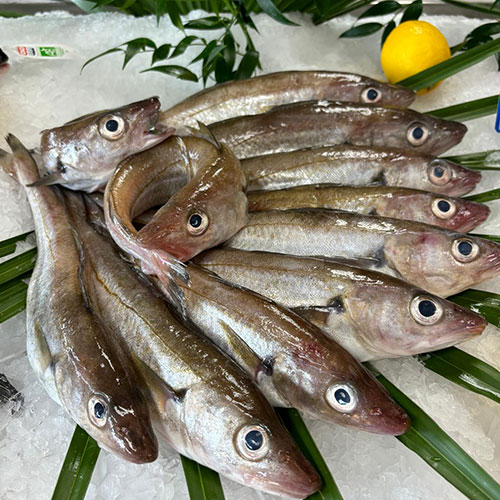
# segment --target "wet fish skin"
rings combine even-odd
[[[189,283],[179,283],[186,319],[196,325],[220,348],[234,359],[255,381],[274,406],[294,407],[315,418],[376,433],[396,435],[406,432],[409,425],[409,418],[394,402],[376,379],[343,348],[323,334],[319,329],[296,314],[251,291],[232,285],[190,262],[187,267],[189,274]],[[355,392],[351,401],[357,401],[357,405],[349,412],[342,412],[327,402],[328,389],[333,390],[340,384]]]
[[[294,308],[297,312],[322,329],[327,335],[345,348],[360,361],[398,357],[427,352],[447,347],[472,338],[483,331],[487,323],[482,317],[467,309],[427,293],[400,280],[375,271],[368,271],[331,260],[228,249],[214,249],[205,252],[195,258],[196,263],[229,281],[264,295],[286,307]],[[441,318],[431,324],[421,324],[411,311],[411,304],[417,296],[433,302],[442,312]]]
[[[226,247],[244,250],[265,251],[293,255],[374,259],[381,264],[385,264],[404,280],[435,295],[447,297],[497,275],[500,271],[500,245],[483,239],[416,222],[330,210],[311,209],[302,210],[250,212],[248,225],[225,243]],[[457,247],[462,242],[468,242],[464,249],[470,257],[457,259]]]
[[[301,208],[315,208],[344,210],[362,214],[416,221],[433,225],[459,232],[469,232],[487,219],[490,210],[486,205],[458,198],[452,198],[423,191],[385,186],[368,186],[364,187],[321,185],[300,186],[283,190],[271,191],[256,191],[248,194],[249,206],[249,211],[276,210],[283,210]]]
[[[201,463],[240,483],[273,493],[302,499],[319,489],[321,480],[278,420],[272,408],[248,377],[211,343],[196,332],[180,324],[169,311],[164,301],[153,292],[121,258],[110,238],[97,233],[85,220],[85,209],[78,194],[66,192],[66,202],[74,225],[79,235],[85,257],[84,279],[88,285],[89,300],[102,319],[110,324],[127,345],[141,370],[142,376],[150,388],[150,404],[154,412],[158,431],[176,451]],[[237,436],[241,427],[255,425],[267,430],[270,446],[268,453],[258,461],[247,459],[238,452]],[[95,205],[88,204],[89,216],[93,220],[102,217]]]
[[[176,127],[185,125],[196,126],[198,121],[208,124],[241,115],[250,115],[265,112],[271,107],[292,102],[327,99],[349,102],[376,102],[381,105],[392,105],[402,107],[408,107],[415,99],[415,93],[409,89],[380,82],[364,76],[347,73],[324,71],[284,71],[259,76],[244,80],[238,80],[216,85],[191,96],[169,109],[161,113],[161,119],[165,124]],[[366,93],[370,89],[375,90],[377,95],[372,101]]]
[[[439,193],[450,196],[461,196],[473,190],[482,178],[479,172],[467,169],[448,160],[440,159],[422,153],[385,148],[345,145],[322,147],[253,157],[241,160],[241,164],[248,179],[248,191],[284,189],[301,185],[318,184],[369,185],[382,185],[404,187]]]
[[[441,154],[461,141],[467,129],[462,123],[444,120],[407,109],[387,108],[364,104],[346,103],[331,101],[310,101],[278,106],[265,113],[251,116],[242,116],[209,125],[209,128],[218,139],[228,145],[240,159],[266,154],[286,152],[304,148],[330,146],[344,144],[398,148],[430,154]],[[422,134],[416,144],[408,140],[416,126]]]
[[[174,128],[159,126],[155,130],[160,104],[157,96],[110,110],[100,111],[81,117],[62,126],[42,131],[40,150],[47,176],[41,179],[42,184],[60,184],[68,188],[90,192],[103,188],[117,166],[124,158],[153,146],[173,134]],[[114,121],[113,128],[118,127],[116,132],[107,130],[106,125],[110,119]]]
[[[137,463],[154,462],[158,453],[157,441],[152,429],[150,417],[146,402],[134,384],[136,372],[121,346],[106,328],[88,310],[85,296],[80,284],[80,253],[58,188],[40,186],[26,189],[35,223],[38,253],[36,264],[29,285],[27,299],[27,351],[29,360],[37,376],[51,397],[91,436],[104,448],[126,460]],[[37,167],[29,153],[16,138],[10,135],[7,140],[15,156],[0,154],[0,163],[3,169],[12,175],[23,185],[34,182],[38,177]]]

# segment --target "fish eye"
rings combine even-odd
[[[187,228],[190,234],[197,236],[203,234],[207,229],[209,224],[209,220],[207,215],[203,211],[199,211],[191,214],[188,218],[187,224]]]
[[[429,164],[428,171],[428,175],[429,179],[433,184],[438,185],[443,185],[449,182],[451,178],[451,172],[450,167],[440,160],[436,159]]]
[[[363,91],[361,97],[364,103],[376,103],[380,101],[382,97],[382,95],[380,91],[372,87],[369,87]]]
[[[431,297],[429,296],[417,296],[411,301],[410,310],[411,315],[416,322],[423,325],[432,325],[438,322],[441,318],[443,314],[443,310],[441,304]]]
[[[429,131],[426,125],[419,123],[414,123],[408,128],[407,133],[407,139],[410,144],[414,146],[419,146],[425,143],[429,135]]]
[[[90,419],[95,426],[101,427],[105,425],[107,420],[108,410],[108,404],[106,400],[101,395],[95,395],[89,399],[88,407],[88,411]]]
[[[270,439],[267,431],[262,425],[248,425],[241,428],[238,433],[236,439],[236,445],[238,453],[243,457],[253,461],[260,460],[266,456],[270,448]]]
[[[343,413],[350,413],[357,407],[358,401],[357,393],[354,388],[347,384],[333,384],[326,390],[326,399],[329,405],[336,410]]]
[[[431,207],[433,214],[437,217],[441,219],[448,219],[454,216],[456,212],[456,204],[452,201],[441,198],[438,198],[433,200]]]
[[[473,241],[467,238],[459,238],[453,242],[451,251],[454,258],[458,261],[464,263],[469,262],[473,260],[478,256],[479,252],[479,246]]]
[[[99,126],[99,131],[100,135],[106,139],[111,140],[116,140],[120,138],[124,135],[125,131],[125,122],[120,116],[114,115],[109,115],[101,119]]]

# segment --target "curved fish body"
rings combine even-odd
[[[304,498],[318,490],[321,482],[317,474],[300,452],[288,433],[279,422],[271,406],[248,377],[210,342],[197,333],[179,323],[169,311],[164,301],[155,294],[121,258],[111,239],[96,232],[85,220],[85,208],[76,194],[68,193],[66,198],[73,222],[80,239],[85,259],[83,278],[88,285],[90,305],[106,323],[110,324],[128,347],[150,392],[150,405],[155,416],[158,431],[176,451],[240,483],[275,494]],[[252,450],[245,444],[245,435],[256,431],[264,438],[259,449]],[[103,217],[95,205],[87,204],[91,218]]]
[[[242,160],[241,164],[248,181],[247,191],[264,190],[276,190],[311,184],[376,185],[412,188],[452,196],[461,196],[473,190],[481,179],[481,173],[470,170],[448,160],[442,159],[416,152],[393,149],[346,145],[323,147],[253,157]]]
[[[92,192],[103,188],[117,166],[126,157],[152,147],[173,134],[174,128],[160,126],[156,127],[160,103],[157,97],[129,104],[119,108],[96,112],[76,119],[62,126],[42,131],[40,147],[42,162],[46,175],[36,185],[60,184],[71,189]]]
[[[204,250],[223,242],[240,229],[247,221],[247,201],[244,191],[246,181],[237,159],[228,148],[205,138],[175,136],[155,148],[127,159],[122,162],[107,185],[104,203],[107,224],[111,235],[118,245],[135,258],[143,262],[142,269],[147,274],[158,274],[158,265],[161,270],[164,263],[168,263],[182,273],[176,264],[177,258],[186,260]],[[138,234],[131,220],[150,207],[168,202]]]
[[[336,209],[370,215],[422,222],[458,232],[469,232],[487,219],[490,210],[486,205],[458,198],[452,198],[423,191],[383,186],[344,186],[312,185],[273,191],[261,191],[248,193],[249,211],[278,210],[309,208]]]
[[[189,283],[179,283],[182,293],[182,304],[186,319],[198,326],[213,342],[241,366],[254,380],[274,406],[294,407],[315,418],[376,433],[399,435],[405,432],[409,425],[408,417],[394,402],[376,379],[343,348],[323,334],[319,329],[296,314],[251,291],[233,285],[191,263],[188,267]]]
[[[38,253],[36,264],[29,284],[27,300],[27,351],[29,360],[37,376],[53,399],[60,404],[73,419],[78,424],[104,448],[128,461],[142,463],[154,461],[158,455],[157,441],[152,429],[147,403],[135,384],[136,372],[132,362],[118,341],[88,309],[85,295],[80,283],[80,253],[61,195],[56,188],[41,186],[26,190],[35,223]],[[27,150],[12,135],[7,138],[14,153],[13,158],[2,153],[0,163],[24,185],[38,179],[37,166]]]
[[[201,91],[169,109],[161,113],[161,120],[167,125],[177,127],[186,126],[197,126],[197,120],[207,124],[243,115],[252,115],[264,112],[274,106],[294,102],[325,99],[348,102],[375,103],[382,105],[392,105],[404,108],[410,105],[415,99],[415,93],[409,89],[377,81],[367,77],[355,74],[327,71],[285,71],[259,76],[244,80],[238,80],[220,84]]]
[[[346,144],[396,148],[436,155],[449,149],[461,141],[467,129],[462,123],[444,120],[414,111],[405,109],[379,107],[374,105],[336,102],[332,101],[309,101],[274,107],[266,113],[250,116],[243,116],[208,125],[217,139],[227,144],[240,159],[260,155],[293,151],[298,149]]]
[[[293,308],[300,314],[319,327],[331,338],[340,344],[360,361],[406,356],[441,349],[472,338],[483,331],[487,323],[482,317],[467,309],[427,293],[400,280],[378,272],[366,270],[330,260],[299,257],[261,252],[250,252],[226,249],[206,251],[196,258],[195,262],[226,280],[259,293],[286,307]]]
[[[8,70],[10,66],[8,61],[9,61],[8,55],[4,53],[0,47],[0,75],[5,74]]]
[[[498,275],[500,271],[500,245],[484,239],[446,230],[433,226],[416,222],[330,210],[301,210],[258,212],[249,213],[249,223],[226,243],[227,247],[244,250],[261,251],[306,256],[341,257],[351,259],[372,259],[394,271],[405,281],[436,295],[443,297],[450,296],[480,282]]]

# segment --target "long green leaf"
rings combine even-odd
[[[0,264],[0,284],[5,283],[33,269],[36,259],[36,247],[23,253]]]
[[[445,349],[416,356],[427,368],[455,383],[471,391],[487,397],[500,404],[500,372],[491,366],[459,349],[452,347]]]
[[[28,286],[25,282],[18,278],[0,285],[0,324],[24,310],[26,306],[26,299]]]
[[[497,112],[498,95],[488,97],[475,100],[426,112],[429,114],[443,119],[459,121],[466,121],[494,114]]]
[[[500,295],[494,293],[472,289],[469,289],[447,298],[457,304],[467,308],[481,315],[490,323],[497,327],[500,327]]]
[[[84,430],[77,426],[75,430],[66,455],[52,498],[52,500],[83,500],[85,496],[100,450],[95,440],[90,437]]]
[[[406,433],[397,437],[404,445],[416,453],[437,472],[466,496],[475,500],[491,500],[500,498],[500,485],[429,417],[423,410],[414,403],[402,392],[387,379],[371,367],[375,372],[377,378],[399,405],[403,408],[410,418],[412,425]]]
[[[500,170],[500,150],[490,150],[488,151],[480,152],[444,157],[444,158],[462,165],[469,168],[481,170]]]
[[[415,75],[398,82],[398,84],[414,90],[418,90],[428,88],[442,80],[451,76],[463,70],[480,62],[490,56],[500,51],[500,39],[496,39],[457,55],[443,62],[433,66]]]
[[[25,240],[33,232],[30,231],[8,239],[0,242],[0,257],[3,257],[12,253],[16,250],[16,246],[18,242]]]
[[[185,476],[190,498],[192,500],[224,500],[224,495],[219,476],[216,472],[180,454],[181,461]]]
[[[322,480],[322,489],[308,498],[310,500],[342,500],[341,494],[328,467],[307,428],[298,411],[294,409],[281,408],[277,408],[277,413],[305,456],[314,467],[319,474]]]
[[[463,199],[466,199],[470,201],[473,201],[483,203],[496,200],[500,198],[500,187],[499,189],[495,189],[469,196],[468,196]]]
[[[470,233],[471,236],[478,237],[490,240],[495,242],[500,243],[500,236],[483,234],[476,234]]]
[[[283,15],[273,2],[272,0],[256,0],[258,5],[262,10],[266,14],[276,21],[282,24],[292,26],[298,26],[298,23],[293,22]]]

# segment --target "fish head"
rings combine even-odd
[[[356,90],[359,91],[359,95],[351,101],[355,102],[360,102],[368,104],[387,105],[391,105],[396,107],[405,108],[412,104],[416,97],[416,93],[409,89],[399,86],[362,77],[361,82],[365,84],[356,86]]]
[[[454,146],[461,141],[467,130],[466,126],[459,122],[445,120],[425,114],[418,113],[411,110],[404,110],[393,108],[379,108],[377,126],[377,135],[373,139],[373,145],[399,148],[414,151],[435,155],[440,154]],[[374,126],[373,121],[367,121],[367,126]]]
[[[404,280],[429,292],[442,297],[446,297],[459,292],[473,285],[498,275],[500,271],[500,244],[488,240],[459,233],[454,233],[438,229],[434,230],[422,226],[422,230],[410,231],[389,236],[384,247],[384,255],[391,267],[397,271]]]
[[[402,282],[394,278],[388,277],[381,281],[374,276],[365,275],[365,281],[358,281],[355,289],[344,298],[343,303],[350,320],[354,324],[356,332],[362,340],[377,357],[396,357],[422,353],[444,348],[472,338],[482,333],[487,325],[486,320],[476,313]]]
[[[200,176],[194,176],[192,180],[172,197],[155,215],[151,221],[139,231],[139,242],[147,248],[160,248],[176,258],[184,262],[206,249],[216,246],[227,240],[243,227],[247,220],[247,198],[245,194],[246,179],[240,167],[238,159],[223,145],[223,154]]]
[[[377,213],[382,216],[410,220],[420,221],[454,231],[461,232],[469,232],[486,220],[489,215],[490,209],[486,205],[458,198],[452,198],[428,192],[398,190],[394,190],[393,195],[382,198],[377,205]]]
[[[59,183],[69,188],[91,192],[105,185],[117,165],[126,157],[152,147],[173,134],[174,129],[157,125],[160,103],[158,97],[154,97],[118,108],[94,113],[74,120],[60,127],[43,131],[41,139],[41,153],[48,176],[40,182],[47,184]]]
[[[232,375],[226,379],[227,385],[221,390],[213,391],[205,384],[199,384],[190,388],[185,395],[182,403],[184,407],[182,419],[186,426],[186,433],[189,437],[189,448],[193,458],[235,481],[248,486],[278,495],[296,498],[305,498],[317,491],[321,486],[321,480],[314,469],[302,454],[288,432],[283,426],[268,402],[250,381],[244,384],[235,382]]]

